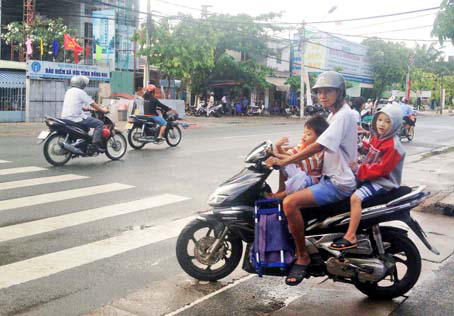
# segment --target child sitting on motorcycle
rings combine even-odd
[[[405,154],[405,150],[402,145],[397,134],[400,128],[401,124],[402,113],[398,107],[387,106],[375,114],[372,123],[372,131],[373,135],[371,139],[368,143],[363,143],[364,148],[367,149],[367,154],[364,162],[360,166],[355,162],[351,163],[352,170],[356,173],[357,178],[361,185],[353,194],[350,199],[351,209],[351,215],[349,227],[344,237],[333,242],[329,247],[334,250],[344,250],[354,248],[358,246],[356,232],[360,222],[363,202],[376,196],[384,194],[391,190],[400,186],[403,166]]]
[[[264,196],[269,199],[275,198],[278,199],[283,199],[288,195],[308,187],[319,182],[321,174],[323,161],[323,150],[304,160],[285,166],[280,172],[280,180],[278,193],[268,193]],[[303,133],[300,144],[296,146],[288,148],[288,147],[283,148],[284,145],[288,144],[288,138],[284,137],[278,140],[275,144],[274,156],[281,159],[284,159],[301,151],[309,145],[315,142],[318,137],[327,129],[328,123],[322,116],[315,115],[305,123]]]

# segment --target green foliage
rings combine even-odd
[[[454,45],[454,0],[443,0],[440,5],[440,9],[434,22],[433,28],[431,34],[438,37],[440,44],[442,45],[444,41],[450,39]]]
[[[1,35],[7,45],[16,45],[16,50],[19,50],[19,47],[25,47],[25,40],[27,37],[31,39],[33,43],[34,56],[36,57],[40,55],[40,38],[43,42],[44,52],[44,59],[52,54],[54,37],[60,44],[60,50],[63,50],[63,42],[65,34],[72,36],[76,35],[76,31],[67,27],[62,18],[52,19],[45,18],[41,16],[36,16],[33,27],[23,22],[12,22],[6,26],[6,32]]]
[[[368,55],[372,65],[372,69],[374,77],[374,82],[375,98],[380,98],[384,90],[391,87],[393,83],[399,83],[403,82],[406,74],[407,66],[406,62],[408,59],[410,52],[408,48],[407,48],[401,43],[386,42],[382,40],[374,38],[369,38],[362,43],[368,47]]]
[[[147,44],[145,24],[132,38],[139,43],[139,54],[147,57],[149,63],[157,67],[170,78],[181,78],[196,94],[206,91],[210,80],[234,80],[240,82],[244,89],[250,90],[257,86],[264,87],[268,85],[265,79],[266,76],[271,74],[271,70],[259,63],[259,61],[276,53],[268,48],[267,44],[270,39],[267,31],[276,29],[276,27],[255,21],[265,21],[277,15],[273,14],[253,17],[244,14],[235,16],[225,15],[215,15],[203,20],[197,20],[189,16],[177,16],[178,22],[171,23],[167,20],[163,20],[156,26],[150,37],[150,46],[145,45]],[[235,51],[242,55],[241,60],[236,60],[228,55],[228,51]]]

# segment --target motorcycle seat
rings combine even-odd
[[[152,118],[153,117],[155,116],[153,115],[135,115],[135,118],[140,120],[149,121],[153,121]]]
[[[79,128],[85,131],[85,132],[89,132],[89,128],[78,123],[79,122],[70,121],[72,120],[63,119],[59,119],[64,122],[68,125],[74,126]]]
[[[345,213],[350,211],[350,198],[331,204],[325,205],[325,206],[301,209],[304,221],[306,222],[312,219],[317,219],[321,220],[340,214]],[[387,193],[373,198],[363,203],[362,207],[364,209],[368,207],[385,204],[391,201],[407,194],[413,190],[407,186],[402,186],[392,190]]]

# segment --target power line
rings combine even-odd
[[[412,27],[408,28],[400,29],[385,31],[378,32],[368,33],[368,35],[378,34],[394,32],[398,32],[403,31],[417,29],[431,27],[433,27],[433,25],[426,25],[422,26]]]
[[[400,22],[413,19],[422,17],[427,16],[431,16],[436,14],[438,13],[430,13],[428,14],[418,15],[416,16],[405,18],[393,20],[382,22],[377,23],[360,25],[353,27],[345,28],[337,31],[343,32],[342,31],[357,29],[360,28],[365,28],[379,25],[388,24],[396,22]]]
[[[317,24],[328,23],[345,22],[374,19],[379,18],[389,17],[392,16],[403,15],[420,12],[435,10],[437,10],[441,7],[434,7],[430,8],[422,9],[417,10],[402,12],[383,15],[372,16],[359,18],[347,19],[341,20],[321,21],[305,22],[305,24]]]

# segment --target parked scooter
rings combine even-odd
[[[264,113],[264,106],[263,104],[259,105],[251,104],[248,106],[247,115],[251,116],[258,115],[263,115]]]
[[[218,104],[209,108],[208,111],[207,116],[210,117],[214,116],[215,117],[220,117],[222,116],[224,112],[223,113],[223,108],[222,104]]]
[[[410,214],[411,210],[422,203],[430,194],[423,191],[424,187],[412,188],[403,186],[390,192],[386,195],[365,203],[358,232],[359,247],[344,251],[330,250],[329,245],[336,239],[343,236],[348,227],[350,216],[345,211],[349,209],[349,199],[322,207],[304,210],[304,219],[306,223],[306,244],[312,260],[308,271],[311,277],[327,277],[333,280],[353,284],[358,290],[372,298],[390,299],[403,295],[415,285],[421,272],[421,256],[413,241],[409,238],[407,230],[383,224],[392,221],[402,221],[419,237],[426,247],[436,254],[440,254],[429,242],[419,224]],[[263,164],[272,151],[272,143],[268,141],[262,143],[250,152],[245,159],[249,166],[219,186],[210,197],[208,203],[212,208],[211,212],[202,214],[186,226],[181,232],[177,240],[176,253],[179,264],[190,276],[203,281],[215,281],[225,277],[233,272],[243,257],[243,269],[251,273],[256,273],[251,261],[251,245],[254,240],[254,226],[255,202],[264,197],[264,192],[271,192],[266,180],[272,171]],[[248,245],[243,252],[243,241]],[[280,275],[285,275],[289,272],[283,270]]]
[[[50,117],[46,117],[45,122],[50,131],[42,131],[38,137],[38,144],[44,143],[43,151],[45,159],[51,164],[55,166],[61,166],[67,163],[71,158],[96,156],[99,154],[92,142],[92,138],[89,133],[89,129],[74,122],[69,120]],[[104,127],[102,133],[102,143],[105,150],[105,154],[112,160],[118,160],[122,158],[126,152],[127,148],[127,142],[125,137],[122,132],[115,128],[115,124],[104,113],[92,111],[92,115],[104,122]]]
[[[128,141],[132,148],[137,149],[141,149],[148,143],[160,144],[158,139],[160,126],[153,121],[150,116],[138,115],[133,115],[128,117],[128,123],[127,127],[128,131]],[[180,143],[182,137],[182,133],[178,122],[175,122],[179,119],[177,113],[169,115],[164,115],[167,121],[166,128],[164,134],[164,138],[169,146],[174,147]],[[187,124],[182,124],[182,128],[187,128]]]

